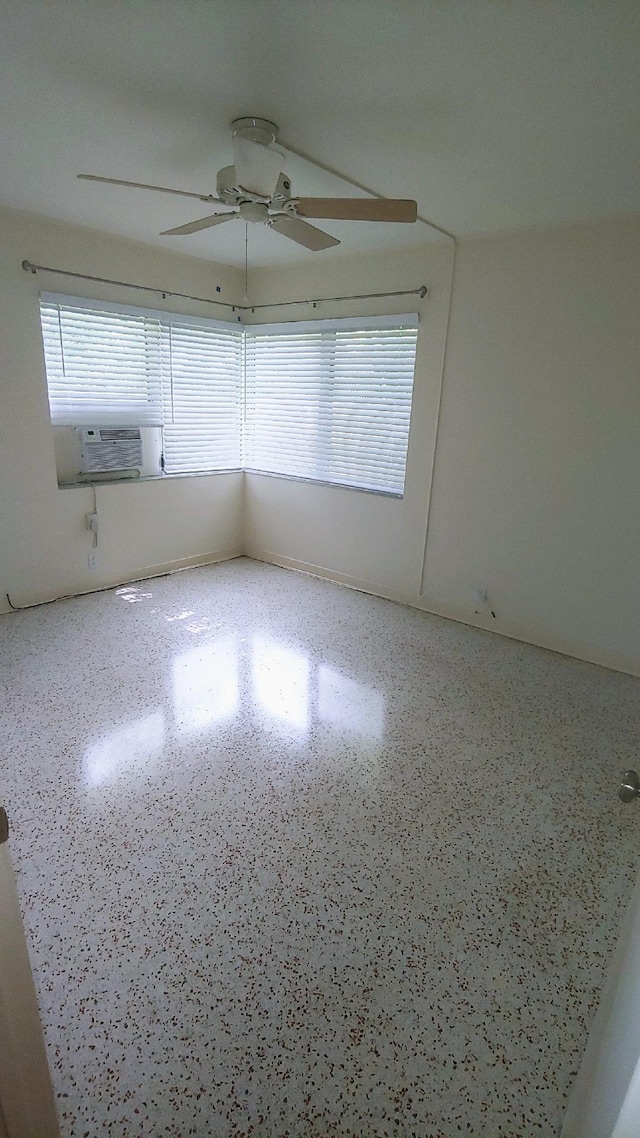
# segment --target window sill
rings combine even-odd
[[[178,479],[208,477],[240,473],[256,475],[264,477],[368,494],[399,500],[404,499],[404,493],[369,487],[359,486],[288,474],[281,474],[250,467],[246,468],[229,468],[221,470],[199,471],[168,474],[148,475],[137,477],[122,477],[90,479],[58,482],[58,490],[90,488],[111,485],[137,484],[156,481],[161,482]]]
[[[369,494],[400,500],[404,499],[404,492],[400,492],[336,482],[297,475],[285,474],[257,469],[258,468],[244,467],[244,473],[283,480],[304,483],[312,485]]]
[[[242,468],[229,468],[220,470],[200,471],[140,476],[136,477],[123,477],[87,479],[70,481],[58,482],[58,489],[62,490],[71,489],[100,487],[106,485],[138,484],[155,481],[162,482],[175,479],[209,477],[234,473],[243,473]]]

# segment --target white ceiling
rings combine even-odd
[[[186,237],[160,238],[158,231],[213,211],[197,201],[76,181],[81,171],[205,192],[214,191],[216,169],[232,161],[228,123],[239,115],[256,114],[278,122],[283,139],[388,196],[416,197],[420,213],[460,236],[595,219],[640,211],[640,3],[632,0],[13,0],[0,13],[0,203],[232,264],[244,264],[244,224],[237,223]],[[256,225],[248,228],[251,265],[337,257],[343,252],[389,248],[429,239],[426,226],[318,223],[343,241],[341,248],[312,254]],[[350,188],[296,159],[286,163],[296,194],[351,196]]]

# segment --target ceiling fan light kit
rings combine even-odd
[[[417,203],[410,199],[364,198],[298,198],[293,195],[290,178],[282,171],[286,155],[274,147],[279,129],[271,120],[250,116],[236,118],[231,124],[234,164],[222,168],[217,174],[216,195],[204,194],[89,174],[78,174],[82,179],[193,198],[205,202],[231,207],[227,212],[217,212],[162,232],[162,236],[184,236],[237,219],[265,226],[313,252],[339,245],[339,239],[308,223],[305,218],[395,223],[414,223],[417,219]]]

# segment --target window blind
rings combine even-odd
[[[241,466],[242,393],[242,330],[235,326],[173,319],[163,326],[164,376],[163,392],[164,410],[163,449],[165,472],[172,473],[237,468]]]
[[[402,495],[411,409],[418,318],[416,314],[248,327],[53,294],[41,294],[41,316],[52,423],[76,426],[162,426],[164,469],[168,473],[245,468],[271,473]]]
[[[170,473],[236,468],[241,467],[242,329],[232,324],[49,294],[41,294],[41,320],[52,423],[59,425],[109,425],[163,426],[164,469]]]
[[[245,331],[246,420],[244,442],[244,466],[250,469],[402,495],[403,491],[414,375],[418,317],[414,314],[394,317],[247,327]]]
[[[85,301],[42,294],[40,304],[44,351],[52,422],[63,426],[133,424],[141,426],[161,425],[162,419],[161,333],[159,320],[141,311],[118,309]]]

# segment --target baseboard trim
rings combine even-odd
[[[244,556],[242,549],[235,548],[230,550],[214,551],[132,570],[124,577],[120,576],[103,580],[93,588],[88,589],[78,586],[62,593],[51,596],[29,595],[12,599],[17,611],[74,597],[84,596],[118,587],[200,566],[219,563]],[[3,597],[0,615],[11,615],[14,610],[10,608]]]
[[[444,618],[589,663],[640,678],[640,661],[599,647],[567,640],[498,618],[488,618],[459,607],[435,601],[431,598],[382,587],[365,579],[254,547],[215,551],[132,570],[127,576],[104,580],[93,589],[78,587],[60,595],[19,597],[18,611],[67,598],[86,595],[196,567],[219,563],[243,556],[258,561],[303,573]],[[10,615],[14,611],[0,601],[0,615]]]
[[[488,618],[457,606],[442,603],[425,596],[420,596],[379,586],[364,579],[260,549],[249,547],[245,552],[246,556],[255,560],[294,570],[408,606],[473,627],[592,664],[640,678],[640,661],[609,650],[580,642],[569,641],[546,633],[541,633],[527,626],[497,618]]]

